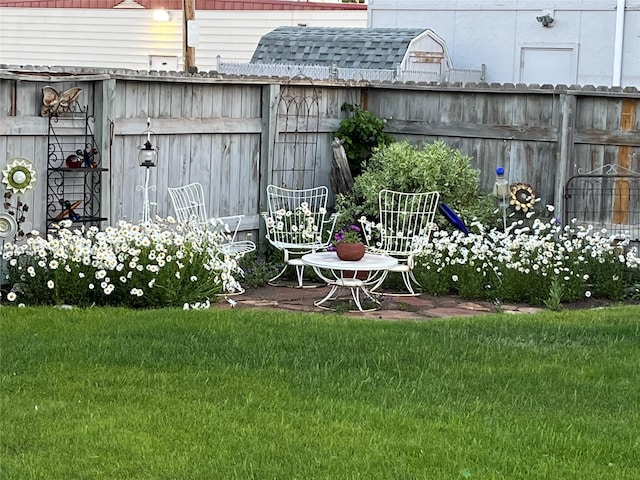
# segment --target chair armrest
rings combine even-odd
[[[218,225],[223,227],[221,228],[227,233],[231,235],[231,240],[233,243],[236,239],[238,230],[241,223],[242,219],[245,215],[230,215],[228,216],[218,217],[210,219],[210,221],[214,226]],[[228,224],[235,221],[235,228],[232,229]]]
[[[337,220],[340,214],[337,212],[331,214],[331,216],[327,219],[323,220],[322,225],[323,223],[323,231],[325,230],[324,226],[327,225],[329,226],[326,228],[328,239],[327,237],[326,243],[321,237],[321,241],[325,247],[332,243],[335,228]]]

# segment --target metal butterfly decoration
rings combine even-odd
[[[68,111],[71,104],[78,96],[81,92],[81,88],[75,87],[71,88],[60,93],[51,86],[47,86],[42,89],[43,95],[43,105],[41,109],[41,116],[56,115]]]

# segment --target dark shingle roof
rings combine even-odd
[[[342,68],[383,69],[395,69],[406,53],[410,42],[427,30],[412,28],[347,28],[325,27],[279,27],[262,37],[251,59],[251,63],[329,65],[335,62],[336,66]]]

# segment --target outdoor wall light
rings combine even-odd
[[[143,192],[144,196],[142,223],[148,225],[151,220],[150,210],[149,191],[156,191],[156,186],[149,186],[150,168],[156,166],[157,162],[157,157],[158,147],[154,147],[153,143],[155,143],[155,133],[150,130],[150,118],[147,118],[147,128],[142,134],[142,139],[144,142],[138,148],[139,152],[138,157],[139,166],[145,167],[145,184],[136,186],[136,189]],[[146,142],[144,140],[146,136]],[[152,136],[154,141],[152,142]]]
[[[164,9],[154,9],[153,12],[152,16],[154,21],[165,23],[165,22],[169,22],[171,19],[171,13],[168,11]]]
[[[548,27],[552,25],[554,21],[554,19],[551,15],[547,14],[541,16],[537,16],[536,19],[539,23],[541,23],[543,27]]]

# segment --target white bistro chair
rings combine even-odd
[[[383,272],[382,276],[370,290],[374,291],[380,287],[386,278],[389,272],[396,272],[401,274],[407,292],[384,292],[390,296],[417,296],[414,286],[421,287],[413,273],[414,258],[422,252],[430,240],[432,230],[436,229],[434,222],[434,217],[438,207],[440,196],[438,192],[412,193],[405,193],[384,189],[379,192],[379,223],[375,224],[366,220],[361,220],[369,252],[390,256],[398,259],[398,265]]]
[[[304,265],[301,259],[302,255],[324,250],[331,244],[338,214],[327,214],[328,188],[324,186],[306,189],[288,189],[270,185],[267,188],[267,194],[268,212],[261,212],[266,225],[266,237],[270,244],[282,252],[285,264],[283,268],[276,276],[269,280],[269,285],[280,286],[284,285],[277,281],[291,265],[296,269],[297,288],[311,288],[319,285],[306,285],[303,281]]]
[[[227,229],[224,236],[226,240],[217,246],[225,253],[236,258],[242,257],[246,254],[256,250],[256,246],[254,242],[247,240],[237,240],[237,235],[243,215],[237,215],[213,218],[208,217],[204,197],[203,186],[197,182],[177,187],[167,187],[176,216],[176,220],[180,223],[200,228],[204,230]]]

